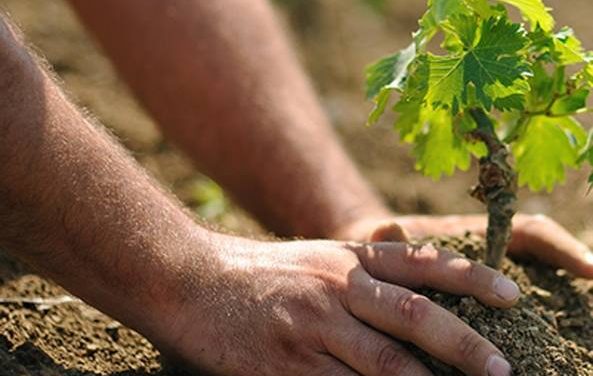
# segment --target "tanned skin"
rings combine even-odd
[[[267,1],[228,0],[220,1],[182,1],[136,0],[129,1],[110,0],[97,2],[81,0],[71,2],[87,26],[94,32],[112,60],[142,102],[168,135],[195,160],[199,168],[218,182],[265,225],[279,235],[296,235],[314,238],[331,236],[334,231],[357,218],[365,216],[387,216],[389,212],[360,176],[337,142],[333,132],[279,27]]]
[[[430,375],[429,371],[398,344],[397,340],[412,342],[469,375],[508,375],[511,370],[495,347],[454,316],[407,288],[426,286],[457,294],[472,295],[486,304],[503,308],[511,306],[520,295],[516,285],[495,271],[430,246],[415,249],[403,243],[349,243],[338,241],[263,242],[215,233],[197,225],[176,200],[161,190],[101,128],[88,121],[67,99],[37,59],[29,53],[15,29],[2,20],[0,32],[0,245],[93,305],[139,331],[162,348],[210,374],[243,376],[302,375]],[[72,2],[98,36],[138,95],[172,138],[272,229],[284,234],[364,240],[404,237],[396,222],[415,235],[430,230],[456,232],[461,227],[482,228],[482,218],[395,218],[363,182],[338,145],[303,76],[290,53],[267,4],[255,0],[183,1],[132,0],[105,2]],[[590,271],[584,252],[569,234],[541,236],[539,228],[558,229],[552,221],[524,217],[515,248],[529,251],[532,242],[553,261],[576,270]],[[264,207],[256,211],[250,204],[251,199]],[[225,60],[225,70],[215,70]],[[251,84],[237,84],[238,77]],[[218,101],[235,104],[231,109]]]
[[[157,0],[109,0],[97,1],[69,0],[86,26],[92,31],[130,86],[167,135],[192,157],[197,165],[219,183],[241,204],[278,235],[333,238],[349,240],[406,240],[406,235],[423,236],[435,233],[463,234],[467,229],[484,234],[487,220],[484,216],[422,217],[396,218],[362,179],[340,145],[274,15],[267,0],[219,0],[215,1],[173,0],[165,2]],[[593,278],[593,263],[588,248],[546,217],[517,215],[510,249],[515,255],[526,254],[566,268],[580,275]]]

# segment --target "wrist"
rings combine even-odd
[[[149,287],[155,283],[148,283],[145,293],[154,297],[150,306],[156,313],[150,327],[139,330],[162,350],[166,351],[177,347],[186,335],[188,327],[201,327],[204,333],[208,333],[221,311],[219,304],[223,303],[217,294],[224,285],[235,279],[244,279],[242,271],[260,252],[252,250],[262,243],[249,239],[215,232],[196,226],[183,249],[172,250],[176,255],[172,262],[154,275],[160,285],[156,293]],[[216,337],[210,340],[217,341]]]
[[[128,313],[129,317],[127,324],[144,335],[159,347],[166,346],[175,335],[182,329],[179,320],[180,313],[190,297],[189,290],[200,290],[207,281],[212,279],[220,263],[214,233],[192,223],[186,227],[176,229],[177,234],[176,241],[170,242],[165,246],[158,245],[149,252],[161,254],[159,263],[147,267],[143,272],[144,276],[139,282],[133,293],[138,298],[130,304]]]
[[[260,257],[264,258],[270,249],[264,242],[208,231],[202,231],[193,238],[189,253],[185,253],[171,279],[170,290],[159,301],[158,306],[164,308],[159,311],[159,325],[153,328],[147,336],[162,352],[173,354],[182,361],[190,361],[195,364],[208,364],[208,354],[192,350],[201,349],[221,341],[218,325],[231,312],[247,304],[254,279],[254,268]]]

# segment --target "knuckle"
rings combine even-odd
[[[481,268],[481,266],[475,262],[467,261],[467,265],[464,269],[463,275],[464,281],[468,286],[472,286],[473,284],[477,282],[479,274],[479,268]]]
[[[398,316],[413,328],[422,323],[427,315],[430,308],[431,303],[426,297],[410,292],[404,292],[395,300],[395,311]]]
[[[377,370],[379,375],[405,375],[407,370],[409,370],[413,359],[401,348],[399,348],[392,344],[389,344],[384,346],[378,354],[376,361]]]
[[[466,364],[471,361],[478,358],[484,341],[477,332],[471,332],[463,335],[460,339],[457,348],[458,350],[459,360],[462,364]]]
[[[548,223],[553,221],[546,215],[542,214],[537,214],[531,217],[532,221],[542,223]]]
[[[358,244],[355,249],[355,253],[358,257],[358,261],[364,270],[366,270],[369,274],[374,275],[376,271],[373,262],[370,262],[371,259],[373,259],[376,253],[374,249],[372,244],[367,243],[363,244]]]
[[[536,214],[538,215],[529,216],[525,221],[525,227],[528,229],[534,229],[547,226],[554,225],[555,223],[554,221],[547,216],[543,214]]]

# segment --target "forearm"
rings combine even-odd
[[[176,276],[182,270],[200,271],[193,278],[199,286],[199,278],[207,278],[207,269],[215,266],[210,256],[207,231],[200,228],[181,210],[178,204],[159,189],[110,138],[100,127],[93,126],[68,101],[49,76],[0,19],[0,86],[2,94],[0,100],[0,248],[7,249],[88,302],[150,336],[169,324],[157,320],[173,316],[176,305],[166,302],[174,299]],[[171,314],[156,317],[157,308]]]
[[[386,209],[360,176],[345,154],[320,107],[313,92],[283,34],[267,1],[261,0],[226,0],[212,1],[108,0],[99,2],[70,0],[88,27],[94,32],[138,96],[164,129],[197,163],[204,171],[225,187],[240,204],[256,215],[264,224],[279,234],[315,237],[333,236],[340,227],[358,217],[387,215]]]

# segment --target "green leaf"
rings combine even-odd
[[[553,75],[553,96],[561,95],[565,95],[567,92],[566,69],[566,67],[562,65],[558,66],[557,65]]]
[[[413,61],[416,56],[416,49],[413,43],[405,49],[395,54],[389,56],[380,60],[366,69],[366,78],[367,88],[366,93],[368,100],[376,97],[384,88],[401,89],[406,78],[409,64]]]
[[[490,6],[487,0],[465,0],[465,3],[479,16],[484,19],[486,19],[498,16],[504,14],[499,8]]]
[[[564,181],[567,168],[576,168],[588,161],[593,167],[593,134],[588,138],[583,126],[570,115],[584,112],[593,83],[593,53],[585,51],[581,42],[568,27],[554,33],[554,19],[542,0],[428,0],[428,10],[419,22],[420,28],[414,35],[414,43],[407,49],[380,61],[367,69],[367,95],[375,100],[375,108],[369,117],[369,123],[375,123],[385,111],[395,90],[402,95],[393,109],[398,115],[394,128],[399,132],[402,141],[413,144],[413,151],[417,161],[416,168],[435,179],[469,167],[472,156],[483,157],[487,152],[484,143],[468,143],[468,134],[477,126],[467,115],[470,109],[485,110],[493,121],[496,133],[505,134],[504,143],[512,146],[520,183],[534,190],[551,189],[559,182]],[[515,6],[530,24],[529,34],[521,24],[511,22],[506,6]],[[430,42],[439,33],[441,52],[429,52]],[[593,173],[589,181],[593,187]],[[583,65],[575,69],[572,64]]]
[[[465,25],[475,21],[461,16],[458,21],[452,22],[453,28],[459,35],[459,39],[465,43],[464,52],[458,55],[440,56],[429,54],[426,60],[429,72],[428,85],[429,89],[425,101],[434,107],[451,108],[455,114],[463,104],[467,104],[469,99],[468,90],[470,84],[474,86],[477,99],[487,110],[492,106],[493,100],[486,92],[487,86],[492,85],[513,86],[517,80],[525,79],[529,70],[519,53],[526,46],[528,41],[524,32],[519,25],[510,23],[506,18],[496,19],[492,18],[482,22],[480,29],[480,36],[477,42],[472,40],[475,33],[468,35]]]
[[[462,170],[466,170],[470,167],[471,161],[471,156],[463,140],[455,136],[453,129],[453,123],[451,115],[448,111],[440,110],[428,110],[425,115],[424,132],[418,135],[415,141],[414,154],[416,158],[416,168],[435,180],[440,179],[443,174],[448,175],[452,175],[457,167]]]
[[[428,89],[427,82],[428,73],[427,66],[424,62],[427,56],[420,55],[409,67],[409,77],[406,81],[406,85],[404,92],[400,100],[394,107],[394,111],[399,114],[394,127],[400,134],[401,139],[409,143],[413,143],[417,135],[421,130],[425,119],[425,113],[430,110],[422,103]]]
[[[455,132],[454,122],[450,112],[443,110],[434,110],[423,105],[419,102],[411,100],[402,100],[393,108],[400,115],[395,124],[395,129],[399,132],[401,140],[414,145],[413,153],[416,158],[416,168],[437,181],[443,174],[452,175],[456,169],[467,170],[470,165],[472,154],[478,157],[486,155],[486,147],[481,143],[470,143],[464,140],[464,132],[476,127],[473,122],[459,125],[460,128],[468,128],[459,132]]]
[[[458,112],[459,106],[464,100],[466,90],[464,79],[464,59],[457,57],[438,56],[429,54],[427,59],[429,74],[428,92],[426,98],[427,103],[436,107],[452,108],[454,113]]]
[[[477,128],[477,125],[473,118],[467,113],[463,113],[462,115],[454,118],[454,130],[456,135],[459,139],[464,140],[464,145],[471,155],[477,158],[479,158],[487,156],[488,152],[486,145],[482,142],[476,141],[471,141],[467,138],[469,133]]]
[[[384,88],[392,83],[395,77],[395,68],[396,62],[400,59],[401,53],[397,53],[381,59],[367,68],[365,73],[366,77],[366,95],[367,99],[372,99],[379,95]]]
[[[421,103],[413,100],[402,100],[394,106],[394,111],[400,115],[396,121],[394,128],[399,132],[401,140],[408,143],[412,143],[416,141],[416,138],[421,131],[425,120],[425,116],[427,109],[423,107]]]
[[[568,116],[563,118],[555,118],[559,127],[563,130],[566,136],[570,141],[572,146],[574,147],[577,152],[577,161],[578,159],[578,155],[583,148],[586,144],[588,140],[588,134],[581,123],[573,117]]]
[[[574,94],[568,94],[568,87],[566,77],[566,67],[562,65],[557,66],[551,76],[548,72],[550,69],[540,61],[532,65],[532,76],[529,81],[531,89],[527,94],[527,105],[530,111],[547,113],[552,112],[550,106],[553,106],[553,102],[561,102],[556,105],[556,111],[562,115],[568,114],[565,109],[579,104],[581,97],[587,95],[578,89]]]
[[[448,19],[452,15],[464,15],[471,16],[471,9],[469,8],[464,0],[429,0],[428,5],[430,14],[433,18],[435,23],[439,24],[444,21]]]
[[[554,95],[554,89],[555,79],[550,76],[542,63],[538,62],[532,66],[532,76],[529,81],[531,91],[529,94],[529,106],[536,110],[541,110],[540,106],[545,108],[552,100]]]
[[[408,68],[410,64],[414,59],[416,55],[415,45],[411,44],[409,47],[395,54],[381,60],[367,68],[366,74],[367,84],[367,97],[374,100],[375,105],[367,121],[367,125],[375,124],[383,114],[391,96],[392,90],[402,90],[408,73]]]
[[[551,109],[552,114],[559,116],[571,115],[582,109],[587,108],[587,99],[590,93],[589,89],[584,88],[576,91],[569,96],[565,96],[554,102],[554,104]]]
[[[580,164],[586,161],[588,161],[592,166],[593,164],[593,130],[591,130],[588,137],[587,141],[580,154],[579,158],[577,162]]]
[[[492,85],[487,86],[485,89],[486,94],[493,99],[494,107],[499,110],[502,111],[523,110],[525,107],[526,95],[530,92],[531,88],[528,81],[524,79],[518,79],[510,86],[505,86],[498,82]]]
[[[424,51],[428,42],[433,38],[436,34],[438,30],[438,25],[431,11],[429,9],[419,21],[419,29],[413,34],[413,38],[418,50]]]
[[[373,100],[375,104],[367,120],[367,126],[370,126],[376,124],[384,113],[387,105],[391,97],[392,89],[387,88],[383,88],[377,96]]]
[[[538,25],[536,29],[528,34],[528,37],[530,41],[529,50],[530,54],[533,56],[535,61],[538,62],[543,61],[549,63],[554,63],[555,51],[555,40],[553,34],[545,31]]]
[[[516,166],[519,176],[519,184],[523,186],[527,185],[531,190],[539,191],[545,188],[550,192],[556,184],[565,181],[565,170],[568,166],[574,168],[578,166],[579,151],[586,141],[586,134],[581,125],[572,118],[568,117],[554,118],[543,116],[536,116],[531,119],[522,135],[513,146],[513,151],[516,161]]]
[[[501,111],[524,110],[524,104],[525,100],[524,95],[520,94],[514,94],[509,96],[495,99],[493,104],[495,108]]]
[[[439,28],[444,23],[452,17],[466,16],[473,19],[474,12],[484,19],[500,15],[500,11],[493,8],[488,4],[488,0],[428,0],[428,10],[421,19],[419,23],[420,29],[413,35],[417,46],[423,49],[427,42],[434,37]]]
[[[455,44],[457,44],[459,48],[455,48],[454,51],[461,49],[471,47],[475,45],[476,40],[479,29],[476,24],[476,21],[474,17],[463,15],[456,15],[451,17],[446,21],[442,23],[442,28],[445,33],[445,45],[452,43],[451,39],[455,39]]]
[[[591,87],[593,87],[593,63],[590,63],[586,65],[582,73],[585,80],[587,84]]]
[[[524,18],[530,22],[533,30],[535,30],[538,24],[544,31],[552,31],[554,27],[555,23],[553,18],[549,11],[551,10],[545,6],[542,0],[498,0],[500,1],[514,6],[520,10]]]
[[[506,113],[507,117],[506,122],[506,127],[503,142],[510,144],[521,138],[523,134],[527,127],[529,119],[516,113]]]
[[[559,32],[554,35],[554,45],[557,56],[558,62],[563,65],[569,65],[583,63],[587,61],[587,58],[581,41],[575,36],[574,31],[570,28],[565,27]]]

